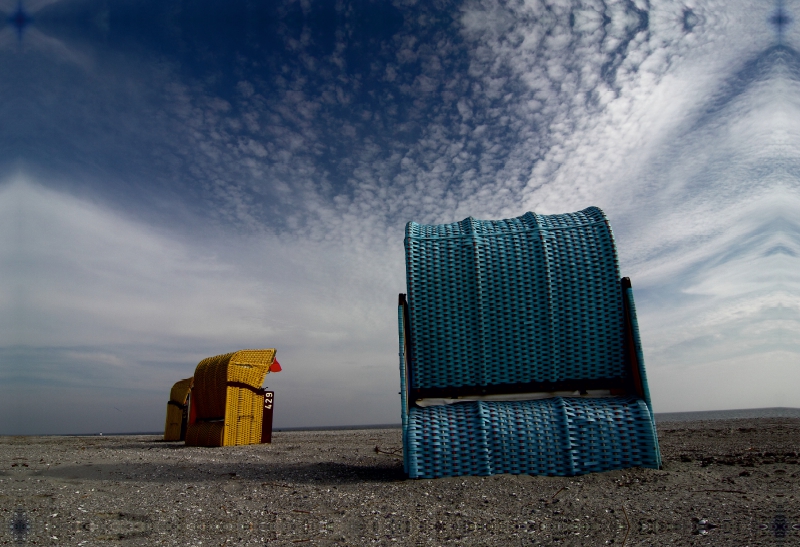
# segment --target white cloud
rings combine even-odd
[[[675,412],[745,408],[798,407],[797,397],[793,388],[800,379],[800,369],[797,365],[797,352],[775,351],[764,349],[753,355],[742,354],[689,365],[674,363],[669,367],[649,367],[647,372],[652,391],[654,385],[661,393],[654,403],[657,412]]]
[[[30,345],[61,345],[115,343],[128,339],[134,333],[154,333],[166,330],[178,335],[210,336],[234,332],[254,334],[252,325],[244,319],[256,317],[261,313],[245,294],[254,287],[237,277],[235,265],[221,263],[210,253],[191,249],[152,230],[108,212],[95,205],[27,183],[19,181],[4,186],[2,203],[3,233],[14,231],[15,237],[6,240],[3,249],[6,283],[16,282],[17,307],[24,307],[23,320],[16,323],[12,340],[7,329],[3,334],[3,342]],[[223,321],[215,316],[220,313],[229,317]]]
[[[541,157],[532,170],[523,194],[524,209],[547,213],[565,212],[594,204],[604,207],[616,229],[624,275],[631,275],[639,292],[639,310],[648,364],[659,372],[651,387],[657,411],[761,405],[800,404],[800,399],[779,388],[780,382],[765,382],[750,396],[737,399],[731,386],[753,385],[758,361],[780,347],[784,370],[800,349],[795,342],[800,323],[795,296],[800,286],[797,219],[800,214],[800,192],[796,177],[781,167],[796,164],[797,127],[800,111],[795,105],[798,87],[775,57],[760,60],[760,82],[746,64],[775,43],[767,22],[771,7],[727,6],[723,10],[710,1],[692,6],[696,27],[687,33],[682,24],[684,5],[660,1],[650,10],[648,32],[634,35],[611,78],[599,69],[615,61],[612,52],[636,25],[632,13],[610,8],[607,33],[595,33],[593,4],[574,18],[577,25],[570,31],[562,19],[552,23],[550,38],[543,39],[541,23],[516,28],[527,36],[519,42],[472,23],[468,29],[473,39],[491,47],[492,53],[475,73],[491,72],[501,63],[512,68],[526,84],[531,101],[516,103],[521,118],[542,120],[548,129],[518,147]],[[689,365],[721,378],[701,397],[696,389],[677,403],[673,392]],[[541,2],[518,8],[517,20],[532,20]],[[480,21],[483,8],[470,4],[465,22]],[[494,204],[506,217],[517,214],[515,205]]]
[[[358,423],[367,415],[378,421],[393,422],[397,411],[384,401],[395,390],[396,328],[391,319],[396,311],[396,294],[402,287],[402,241],[395,248],[368,254],[307,242],[264,237],[243,239],[223,233],[193,241],[150,228],[101,206],[18,179],[0,188],[0,265],[0,294],[10,295],[12,314],[4,314],[0,342],[3,366],[0,372],[7,386],[57,383],[66,391],[91,387],[101,392],[127,386],[120,402],[139,393],[166,393],[174,380],[190,375],[202,357],[249,347],[277,347],[285,372],[269,380],[284,399],[278,425]],[[146,430],[158,429],[163,418],[161,406],[148,410]],[[367,406],[354,407],[346,402],[360,391]]]

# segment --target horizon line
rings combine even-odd
[[[800,418],[800,407],[763,407],[759,408],[672,412],[654,412],[655,422],[692,421],[705,419],[712,420],[782,417],[795,417]],[[274,427],[272,432],[323,431],[335,431],[381,429],[399,429],[403,426],[400,422],[389,424],[365,424],[345,425]],[[103,432],[26,434],[0,433],[0,437],[37,437],[52,436],[75,437],[124,436],[148,435],[149,436],[163,436],[163,431],[142,431],[140,432],[125,432],[107,433]],[[736,416],[731,414],[750,414],[750,416]]]

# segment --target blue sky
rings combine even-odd
[[[470,216],[486,219],[569,212],[595,205],[605,209],[615,231],[623,274],[633,279],[655,412],[800,405],[800,240],[800,60],[797,22],[800,2],[636,1],[419,2],[353,1],[224,2],[28,0],[19,18],[17,1],[0,1],[0,277],[0,434],[151,431],[162,429],[165,405],[171,383],[190,375],[201,358],[242,348],[276,347],[284,371],[266,379],[276,391],[276,427],[399,422],[395,295],[405,290],[402,242],[405,222],[448,223]]]

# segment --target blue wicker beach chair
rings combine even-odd
[[[482,221],[471,218],[451,225],[407,224],[405,241],[408,295],[400,294],[399,312],[402,419],[405,470],[412,479],[505,473],[566,476],[631,467],[659,468],[660,455],[646,378],[630,281],[620,277],[612,231],[602,210],[592,207],[575,213],[558,215],[527,214],[508,220]]]

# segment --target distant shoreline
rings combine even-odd
[[[800,408],[784,407],[771,407],[767,408],[724,410],[700,411],[690,412],[664,413],[655,413],[655,419],[657,424],[661,422],[690,421],[713,420],[747,419],[768,418],[800,418]]]
[[[740,419],[777,418],[800,418],[800,408],[786,407],[770,407],[766,408],[681,412],[663,413],[655,413],[656,423]],[[402,427],[400,423],[392,424],[375,424],[328,426],[278,427],[273,428],[273,432],[322,431],[334,431],[384,429],[398,429]],[[60,434],[1,434],[0,436],[39,436],[43,437],[56,436],[74,437],[79,436],[123,436],[162,435],[164,431],[104,433],[95,432]]]

